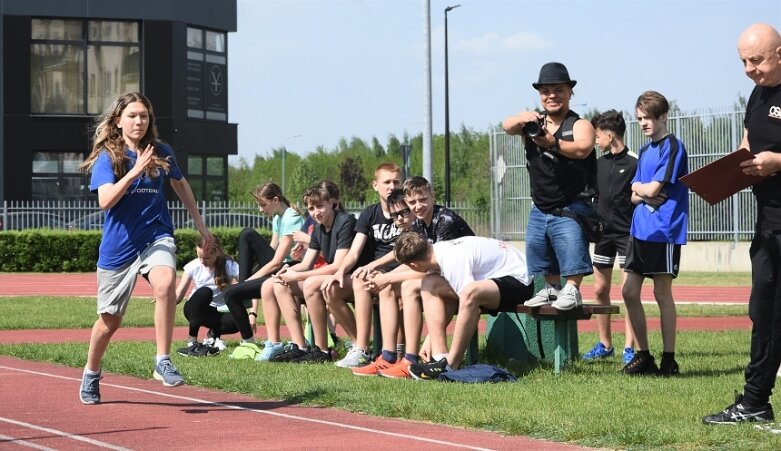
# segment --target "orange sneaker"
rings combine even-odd
[[[367,365],[353,368],[352,371],[353,374],[359,376],[373,376],[377,375],[379,371],[385,369],[389,368],[396,363],[390,363],[384,360],[381,355],[372,362]]]
[[[409,371],[410,366],[414,363],[404,358],[389,368],[383,369],[377,372],[379,375],[384,377],[391,378],[395,378],[406,379],[411,378]]]

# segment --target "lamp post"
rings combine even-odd
[[[459,5],[449,6],[444,9],[444,45],[445,57],[444,61],[445,71],[444,79],[445,83],[445,163],[445,205],[449,208],[451,203],[450,182],[450,140],[449,117],[449,91],[448,68],[448,12],[462,5],[458,4]]]
[[[281,165],[281,189],[284,194],[285,192],[285,168],[286,150],[286,146],[284,145],[282,146]],[[301,134],[296,134],[284,139],[287,141],[291,139],[296,138],[301,136]]]

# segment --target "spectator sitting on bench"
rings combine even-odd
[[[526,259],[520,250],[504,242],[485,237],[466,237],[432,244],[419,234],[412,232],[405,232],[396,241],[395,252],[398,262],[420,272],[438,271],[450,284],[450,290],[429,291],[424,277],[421,291],[427,324],[438,316],[458,314],[450,350],[446,357],[434,362],[411,365],[409,371],[413,378],[420,380],[434,380],[443,372],[459,367],[463,360],[463,355],[476,329],[482,308],[494,314],[500,311],[512,310],[534,295],[534,283],[527,270]]]

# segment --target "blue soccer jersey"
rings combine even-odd
[[[664,183],[663,192],[667,194],[667,199],[658,208],[642,203],[636,206],[633,213],[630,234],[638,239],[651,242],[670,243],[682,245],[686,243],[687,237],[688,207],[688,188],[678,180],[688,173],[687,153],[684,144],[671,133],[657,142],[648,143],[640,149],[636,173],[632,182],[649,183],[655,181]]]

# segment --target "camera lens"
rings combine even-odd
[[[539,121],[530,121],[525,124],[522,128],[522,132],[527,136],[531,138],[537,137],[537,136],[541,135],[542,131],[542,127]]]

